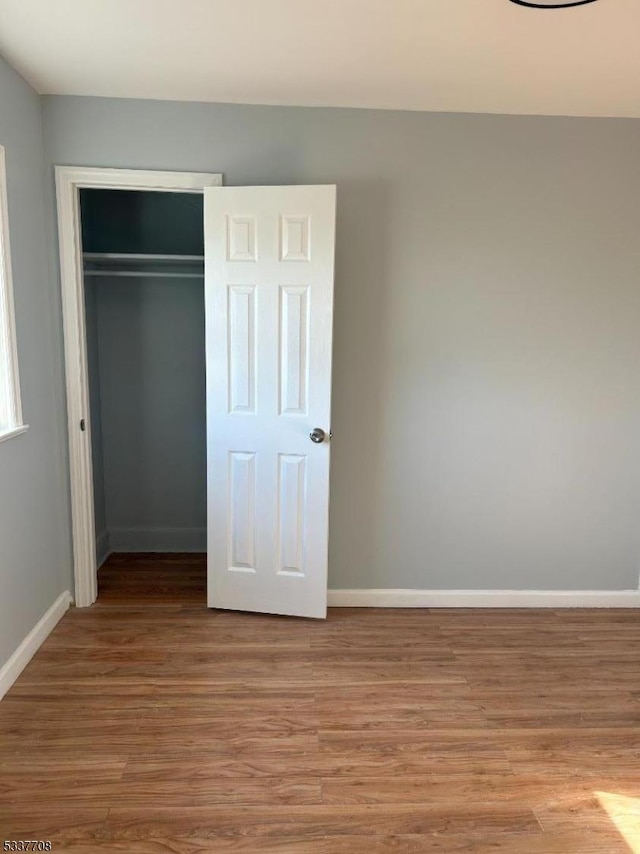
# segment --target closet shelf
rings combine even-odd
[[[196,255],[172,255],[121,253],[106,253],[84,252],[83,257],[83,267],[85,276],[135,277],[150,277],[193,278],[202,279],[204,275],[204,256]]]

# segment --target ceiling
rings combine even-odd
[[[524,8],[505,0],[0,0],[0,51],[40,93],[266,104],[317,105],[444,111],[602,116],[640,116],[640,0],[603,0],[577,8],[561,10]]]

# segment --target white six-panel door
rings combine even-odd
[[[205,190],[205,270],[208,480],[208,602],[211,607],[314,617],[326,617],[332,326],[335,224],[335,186],[297,186],[293,187],[216,187]],[[310,434],[317,428],[325,433],[324,441],[312,441]]]

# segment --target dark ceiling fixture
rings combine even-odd
[[[513,3],[530,8],[541,9],[556,9],[567,8],[585,5],[596,1],[594,0],[567,0],[567,2],[533,2],[530,0],[511,0]]]

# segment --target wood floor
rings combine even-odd
[[[359,854],[451,852],[458,854],[597,854],[640,852],[640,612],[634,611],[383,610],[335,609],[324,622],[206,610],[203,558],[113,556],[101,572],[99,604],[67,614],[0,705],[0,844],[5,840],[51,840],[54,852],[239,852],[283,854]]]

